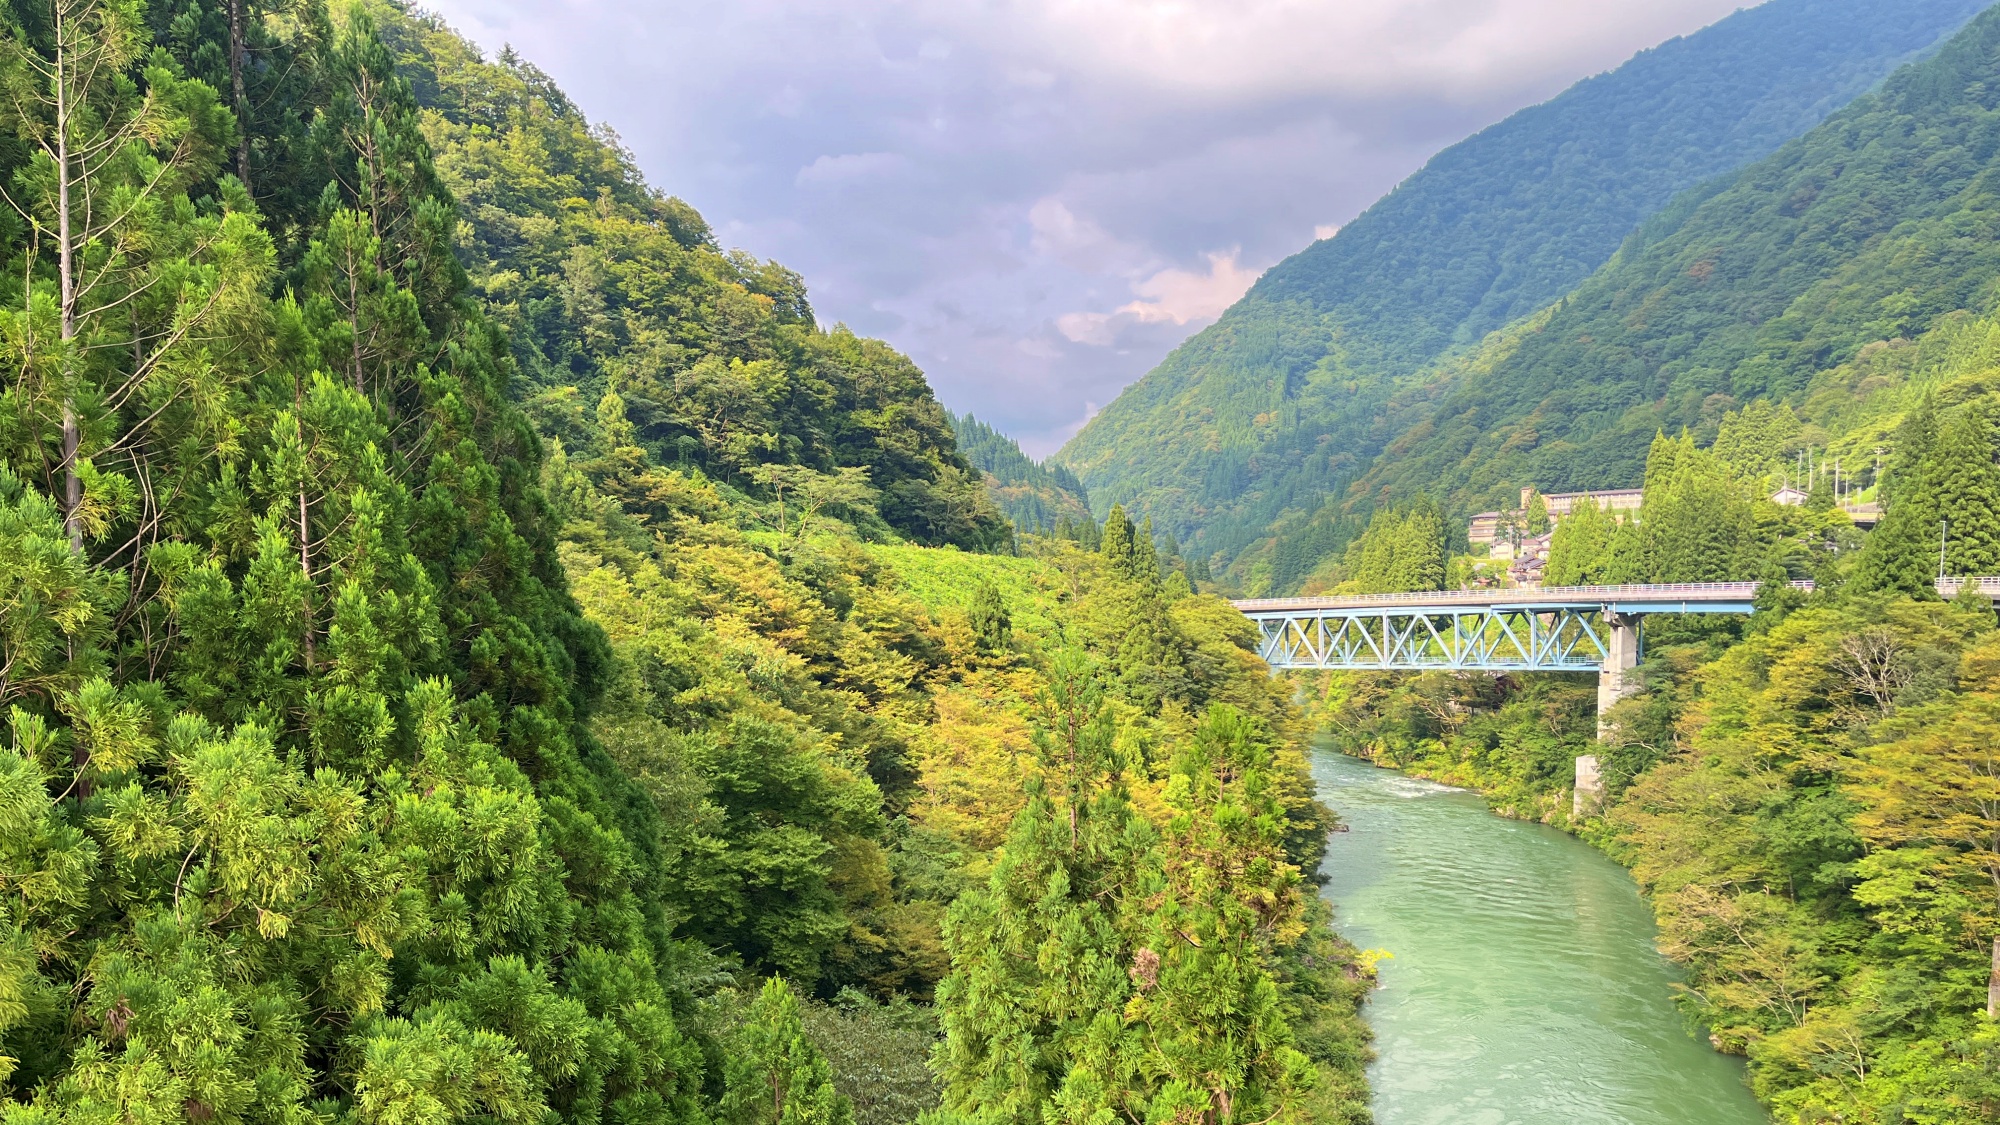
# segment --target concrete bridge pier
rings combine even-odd
[[[1639,661],[1639,616],[1620,615],[1606,611],[1604,619],[1608,634],[1608,650],[1599,674],[1598,699],[1598,738],[1607,739],[1614,730],[1607,715],[1615,704],[1638,689],[1637,677],[1633,673]],[[1601,810],[1604,796],[1599,761],[1596,755],[1582,755],[1576,759],[1573,792],[1573,819],[1581,820]]]
[[[1597,706],[1598,710],[1598,733],[1600,740],[1612,733],[1607,714],[1617,702],[1637,691],[1640,685],[1633,673],[1639,662],[1640,637],[1638,616],[1615,614],[1607,611],[1604,616],[1607,633],[1608,650],[1599,674]]]

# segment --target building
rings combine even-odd
[[[1644,493],[1639,489],[1614,489],[1541,495],[1553,525],[1558,522],[1586,498],[1594,501],[1599,509],[1612,512],[1636,511],[1641,505]],[[1491,547],[1506,540],[1509,517],[1520,518],[1531,504],[1537,490],[1530,487],[1521,489],[1521,507],[1511,512],[1491,511],[1476,514],[1471,518],[1468,529],[1468,541],[1474,547]]]

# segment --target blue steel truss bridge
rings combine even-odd
[[[1655,613],[1752,613],[1757,583],[1702,583],[1554,588],[1526,590],[1483,590],[1239,601],[1233,605],[1260,627],[1260,654],[1274,670],[1304,669],[1600,672],[1618,654],[1618,629],[1635,626],[1637,617]],[[1811,583],[1793,584],[1810,591]]]
[[[1599,737],[1606,735],[1610,708],[1639,686],[1632,674],[1640,657],[1640,623],[1647,615],[1701,613],[1746,614],[1754,612],[1758,583],[1697,583],[1438,592],[1239,601],[1231,603],[1260,629],[1260,654],[1274,671],[1309,669],[1597,673]],[[1579,820],[1599,802],[1602,793],[1597,757],[1587,754],[1577,758],[1574,809]],[[1974,583],[1989,597],[2000,596],[2000,578],[1940,578],[1935,586],[1941,597],[1953,598],[1964,584]],[[1810,593],[1811,582],[1792,582],[1792,588]]]

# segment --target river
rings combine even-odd
[[[1743,1067],[1691,1038],[1670,998],[1672,968],[1653,947],[1654,920],[1626,871],[1585,844],[1555,829],[1493,816],[1478,795],[1416,779],[1321,749],[1312,764],[1321,795],[1350,830],[1333,836],[1324,870],[1331,878],[1324,892],[1336,907],[1336,928],[1359,947],[1389,951],[1367,1011],[1379,1057],[1369,1073],[1378,1125],[1758,1125],[1769,1121],[1743,1083]]]

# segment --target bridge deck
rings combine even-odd
[[[1442,612],[1490,609],[1594,609],[1612,607],[1628,612],[1678,612],[1678,606],[1701,607],[1697,612],[1721,605],[1738,606],[1753,601],[1760,584],[1753,582],[1726,582],[1470,590],[1296,598],[1239,600],[1231,604],[1246,615],[1385,611],[1401,614],[1434,608]],[[1793,588],[1812,591],[1812,582],[1791,582]]]

